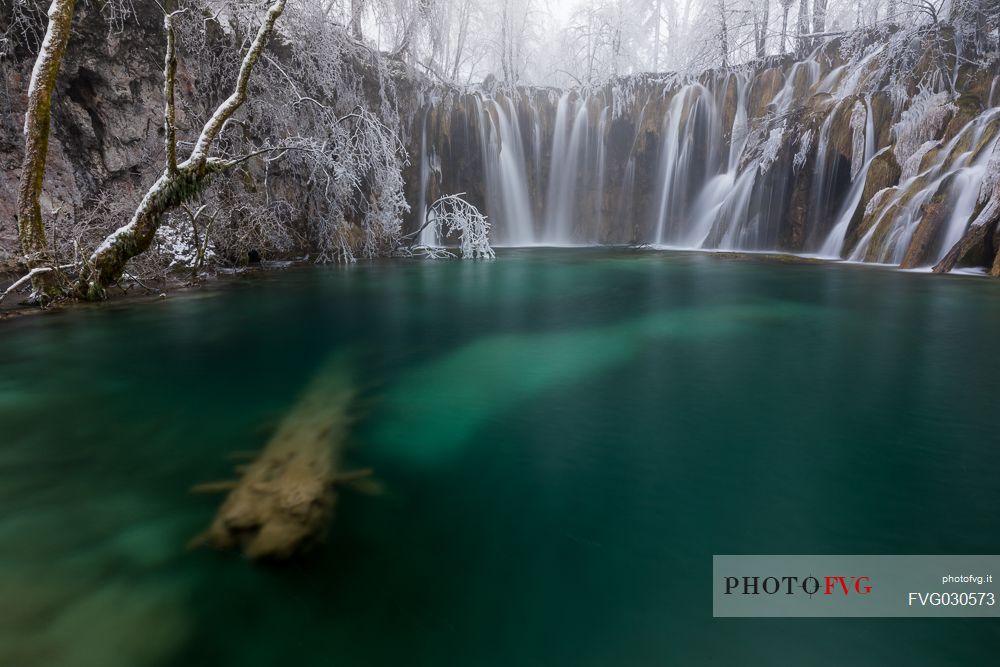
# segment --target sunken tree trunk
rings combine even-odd
[[[56,296],[59,291],[55,269],[51,266],[40,204],[50,132],[51,100],[71,29],[75,0],[53,0],[48,12],[48,26],[34,66],[29,85],[27,109],[24,122],[24,155],[17,197],[17,217],[20,245],[31,276],[33,290],[38,298],[44,301]]]
[[[342,459],[355,391],[348,369],[342,362],[334,360],[321,370],[282,422],[260,455],[249,465],[241,468],[242,476],[238,481],[203,484],[192,489],[197,492],[231,491],[206,531],[194,539],[192,546],[205,546],[223,550],[240,549],[252,560],[271,560],[288,558],[302,552],[323,538],[331,521],[336,501],[335,485],[352,481],[368,472],[342,473]]]

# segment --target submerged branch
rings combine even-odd
[[[336,502],[335,485],[357,482],[370,476],[371,470],[340,472],[356,391],[349,370],[343,361],[334,359],[326,364],[286,416],[260,455],[248,465],[239,467],[240,479],[235,482],[217,482],[195,486],[195,491],[204,492],[231,490],[208,529],[192,541],[192,546],[206,546],[218,549],[241,549],[249,559],[284,559],[299,553],[323,539],[332,516]]]

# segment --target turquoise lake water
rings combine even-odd
[[[1000,283],[981,278],[943,277],[833,264],[802,264],[698,254],[569,249],[501,251],[496,262],[392,262],[255,274],[153,303],[105,305],[0,322],[0,665],[22,666],[525,665],[884,665],[993,664],[1000,641],[996,619],[712,619],[711,556],[717,553],[1000,553],[1000,445],[996,406],[1000,391]],[[235,554],[185,550],[186,541],[207,526],[222,498],[188,494],[192,484],[231,477],[231,452],[257,448],[332,354],[348,361],[362,395],[347,457],[351,467],[373,467],[385,491],[379,496],[342,493],[327,545],[286,567],[256,567]]]

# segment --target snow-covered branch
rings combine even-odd
[[[212,144],[226,123],[245,102],[247,98],[247,90],[251,74],[258,61],[276,22],[285,9],[286,0],[275,0],[269,9],[250,47],[247,51],[241,64],[234,91],[226,100],[222,102],[204,126],[188,162],[197,166],[203,165],[208,158]]]
[[[175,84],[177,67],[176,50],[176,42],[174,24],[174,16],[187,10],[181,10],[177,12],[166,13],[164,17],[164,27],[167,38],[164,63],[164,91],[165,107],[164,114],[165,136],[166,169],[169,174],[176,174],[177,168],[177,155],[175,93]]]
[[[491,259],[496,257],[489,240],[490,224],[485,216],[473,205],[463,198],[464,193],[442,196],[429,207],[427,218],[429,223],[436,226],[440,238],[457,238],[462,258],[481,259]]]

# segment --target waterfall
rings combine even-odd
[[[534,102],[533,98],[530,105],[532,124],[532,158],[534,182],[540,187],[542,180],[542,148],[543,138],[539,112]]]
[[[877,65],[885,46],[876,45],[849,64],[820,45],[806,59],[794,63],[766,61],[756,70],[708,72],[696,78],[649,75],[626,77],[606,85],[563,91],[545,88],[466,92],[434,98],[443,112],[423,115],[414,135],[419,136],[419,193],[413,215],[418,224],[424,222],[431,193],[466,192],[491,220],[495,245],[645,244],[678,248],[789,252],[913,266],[939,260],[964,234],[978,202],[978,194],[1000,132],[998,111],[974,112],[959,133],[946,125],[960,115],[956,97],[939,100],[940,127],[901,124],[927,110],[937,91],[918,99],[883,83]],[[991,104],[1000,78],[988,74],[977,84],[988,89]],[[430,228],[421,234],[421,243],[439,242]],[[901,146],[899,127],[911,133]],[[968,113],[969,95],[960,113]]]
[[[637,152],[639,141],[638,131],[633,137],[628,151],[616,208],[616,215],[618,219],[631,222],[635,220],[637,215],[635,190],[636,182],[636,172]],[[642,127],[646,117],[648,102],[640,108],[637,119],[636,127]],[[630,233],[627,240],[632,243],[644,242],[644,240]]]
[[[869,67],[875,60],[885,49],[885,44],[881,44],[873,49],[858,62],[845,67],[845,76],[837,81],[831,90],[838,100],[843,100],[850,96],[855,94],[863,76],[867,74]]]
[[[495,231],[495,243],[514,246],[535,244],[534,222],[528,194],[527,175],[520,128],[515,107],[509,98],[504,97],[499,101],[484,101],[477,98],[477,105],[480,118],[480,138],[484,159],[489,212]]]
[[[861,202],[867,176],[874,156],[866,160],[848,195],[845,205],[838,216],[837,221],[831,232],[818,254],[821,258],[838,259],[842,257],[844,243],[851,222]],[[888,146],[879,151],[876,156],[892,148]]]
[[[851,255],[851,260],[898,264],[902,263],[933,198],[939,197],[949,212],[946,220],[941,220],[940,238],[932,254],[926,259],[925,264],[935,264],[962,235],[968,226],[976,205],[982,181],[987,171],[987,164],[997,145],[1000,126],[1000,110],[993,109],[972,119],[945,145],[941,146],[926,169],[902,181]]]
[[[777,115],[781,115],[787,112],[792,106],[796,99],[796,95],[799,90],[810,90],[816,83],[819,78],[821,70],[820,64],[815,58],[815,51],[807,60],[795,63],[792,67],[782,89],[771,103],[775,105]]]
[[[596,144],[597,156],[596,187],[596,206],[597,210],[595,231],[594,238],[599,237],[603,220],[605,175],[606,165],[606,133],[610,107],[605,105],[600,113],[594,140]]]
[[[675,96],[663,121],[663,138],[657,181],[655,232],[654,238],[657,244],[676,243],[684,238],[684,228],[689,212],[692,194],[699,185],[718,171],[717,149],[721,136],[721,126],[714,96],[702,84],[689,84]]]
[[[427,199],[431,169],[431,154],[427,146],[427,123],[430,110],[428,107],[424,113],[421,134],[421,146],[419,175],[420,181],[419,200],[417,212],[418,229],[421,229],[418,242],[421,245],[430,247],[438,244],[436,225],[432,224],[424,225],[428,220],[427,216],[429,203]]]
[[[733,75],[736,87],[737,103],[732,126],[730,132],[730,143],[725,171],[709,179],[691,208],[691,212],[694,223],[686,240],[688,246],[696,248],[707,247],[712,229],[720,224],[724,217],[744,210],[756,175],[749,170],[736,188],[739,160],[749,136],[746,104],[747,100],[747,82],[745,77]]]
[[[836,104],[833,110],[828,114],[820,129],[817,141],[816,158],[812,176],[812,184],[810,190],[811,199],[809,209],[811,218],[810,227],[820,224],[825,216],[828,207],[831,179],[828,174],[827,165],[829,158],[828,152],[829,138],[836,109]]]
[[[872,162],[876,155],[891,149],[887,146],[876,154],[875,147],[874,115],[871,105],[871,99],[866,98],[866,117],[864,131],[862,165],[859,172],[855,175],[844,205],[837,217],[837,221],[823,245],[819,251],[819,256],[834,259],[842,258],[843,247],[851,221],[855,215],[862,198],[868,173]]]
[[[588,126],[588,106],[585,100],[577,96],[572,104],[570,93],[566,93],[560,99],[558,104],[549,179],[548,195],[546,209],[546,225],[548,232],[545,236],[546,242],[553,245],[566,245],[574,242],[572,229],[577,205],[577,185],[579,174],[581,153],[586,147],[585,137]],[[572,112],[574,119],[570,127],[568,119]],[[575,111],[570,110],[572,106],[576,107]]]

